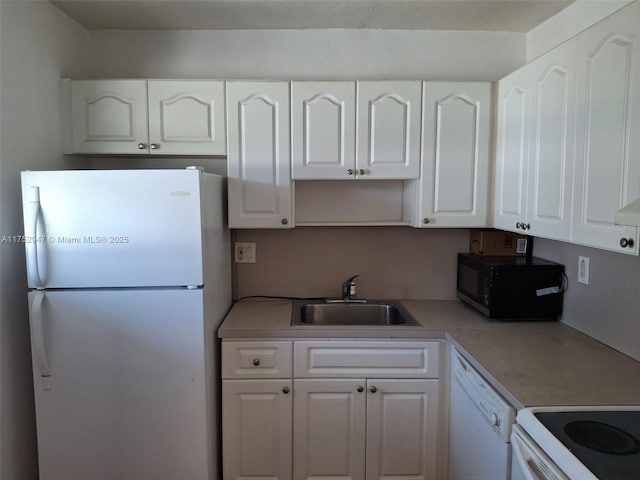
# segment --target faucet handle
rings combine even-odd
[[[355,279],[359,277],[359,273],[348,278],[344,283],[344,285],[348,285],[354,282]]]

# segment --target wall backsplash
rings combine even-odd
[[[358,274],[357,293],[361,298],[394,299],[455,299],[456,281],[456,253],[468,250],[469,229],[416,229],[408,227],[300,227],[289,230],[234,230],[234,240],[256,242],[257,263],[253,264],[234,264],[234,298],[255,295],[270,295],[304,297],[339,297],[341,283],[351,275]]]
[[[620,351],[640,360],[640,257],[631,256],[560,242],[536,238],[533,255],[564,264],[568,280],[568,288],[564,296],[563,314],[561,321],[587,334]],[[586,285],[577,282],[578,256],[590,257],[590,284]]]

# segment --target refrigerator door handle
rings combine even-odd
[[[43,319],[42,306],[45,299],[46,293],[42,291],[34,291],[32,301],[30,307],[30,324],[32,340],[33,356],[40,376],[42,381],[42,385],[43,389],[48,390],[52,388],[51,373],[46,353],[43,329]]]
[[[32,222],[26,222],[25,228],[33,229],[25,232],[26,236],[26,250],[28,274],[29,278],[36,288],[45,288],[47,274],[46,269],[46,248],[47,240],[43,216],[41,209],[39,187],[34,185],[31,189],[31,199],[29,200],[33,213]]]

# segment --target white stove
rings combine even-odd
[[[581,406],[579,407],[536,407],[526,408],[518,412],[512,438],[513,457],[512,466],[512,480],[640,480],[640,406]]]

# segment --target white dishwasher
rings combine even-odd
[[[456,349],[452,348],[450,429],[449,462],[449,480],[509,480],[511,472],[511,455],[510,436],[515,417],[515,409],[501,397]]]

